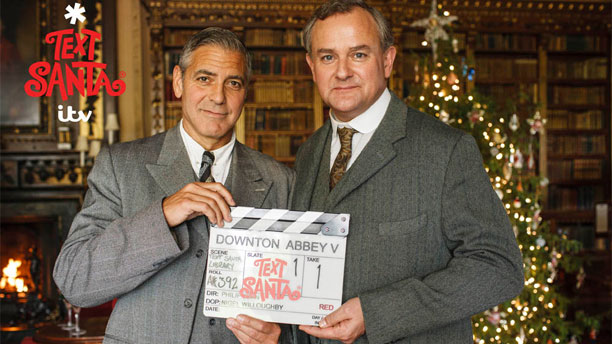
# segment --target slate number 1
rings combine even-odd
[[[321,269],[321,265],[319,264],[317,267],[318,272],[317,281],[317,289],[319,289],[320,273]]]

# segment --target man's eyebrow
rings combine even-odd
[[[245,81],[245,80],[243,76],[239,75],[231,75],[227,77],[226,80],[230,80],[235,79],[240,80],[243,84]]]
[[[353,47],[352,46],[349,50],[351,51],[362,50],[370,50],[370,46],[363,44]],[[317,54],[325,54],[334,53],[334,51],[333,49],[325,48],[321,48],[317,50]]]
[[[370,50],[370,46],[364,44],[362,45],[361,45],[350,48],[350,51],[363,50]]]
[[[201,70],[197,70],[195,73],[196,76],[202,74],[208,75],[211,76],[218,76],[218,74],[207,70],[205,69],[199,69]],[[225,79],[235,79],[239,80],[244,83],[245,82],[245,78],[243,76],[239,75],[230,75]]]

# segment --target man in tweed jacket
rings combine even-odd
[[[203,316],[204,278],[207,256],[209,223],[221,224],[231,220],[229,205],[239,205],[268,208],[287,208],[294,177],[293,172],[271,158],[248,148],[236,141],[233,129],[243,107],[250,70],[250,62],[246,49],[234,34],[224,29],[208,28],[193,36],[183,50],[180,62],[173,72],[173,90],[182,103],[183,119],[179,125],[162,134],[128,143],[117,144],[101,151],[88,179],[89,187],[82,210],[77,215],[55,265],[54,278],[65,297],[75,305],[89,307],[118,298],[106,330],[104,343],[197,343],[278,342],[281,331],[279,325],[264,322],[242,315],[228,321]],[[215,155],[214,164],[200,163],[210,151]],[[211,165],[214,182],[206,182],[206,167]]]
[[[300,326],[296,334],[302,343],[354,342],[359,343],[473,343],[470,316],[518,295],[523,285],[523,273],[521,256],[506,213],[484,170],[479,150],[472,137],[416,110],[408,108],[386,88],[396,53],[388,24],[379,12],[359,0],[334,0],[322,5],[307,24],[303,34],[308,63],[322,98],[331,108],[331,119],[301,147],[296,160],[296,185],[292,204],[294,209],[351,214],[351,230],[348,237],[343,290],[343,305],[321,321],[318,327]]]

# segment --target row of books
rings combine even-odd
[[[164,55],[164,62],[166,75],[171,76],[172,76],[174,67],[175,65],[179,65],[179,63],[181,52],[180,50],[170,50],[172,51],[167,51]]]
[[[167,105],[165,108],[164,124],[166,129],[167,130],[173,127],[178,124],[182,117],[182,109],[179,103],[175,105]]]
[[[300,30],[294,29],[265,29],[251,29],[246,31],[245,40],[245,44],[247,47],[256,46],[282,46],[297,47],[301,46],[301,34]]]
[[[553,59],[548,62],[548,78],[567,79],[603,79],[607,78],[608,62],[606,58],[590,58],[585,60],[555,60]]]
[[[606,145],[605,136],[601,135],[569,136],[571,135],[556,135],[548,137],[547,146],[549,154],[558,154],[562,155],[577,154],[606,154]]]
[[[603,174],[603,161],[595,159],[577,159],[573,160],[563,160],[559,161],[557,160],[548,162],[548,177],[551,182],[559,181],[578,180],[586,180],[601,179]]]
[[[538,96],[538,84],[534,83],[532,84],[504,85],[478,84],[478,90],[479,92],[494,99],[497,104],[502,105],[506,104],[510,101],[520,105],[530,103],[529,99],[535,103]]]
[[[247,99],[248,102],[264,103],[308,103],[313,101],[313,87],[312,82],[308,80],[302,81],[255,81],[249,91]]]
[[[254,130],[302,130],[313,129],[311,110],[297,109],[274,109],[252,108],[245,108],[245,125],[247,131]]]
[[[594,110],[575,112],[559,109],[561,110],[548,110],[548,116],[547,129],[603,129],[603,112],[600,110]]]
[[[583,51],[604,52],[607,50],[609,43],[605,36],[568,35],[564,36],[559,36],[553,37],[549,40],[548,47],[548,51]]]
[[[164,44],[167,46],[181,46],[185,44],[189,38],[201,30],[197,29],[173,30],[167,29],[164,30]]]
[[[401,39],[401,47],[411,49],[419,48],[423,48],[422,42],[425,41],[424,34],[423,32],[415,31],[407,31],[402,34]],[[456,49],[460,50],[464,50],[465,48],[466,35],[463,33],[454,33],[453,38],[456,39]]]
[[[537,48],[537,37],[534,35],[529,35],[507,34],[478,34],[475,38],[475,49],[492,50],[508,50],[535,51]]]
[[[549,188],[548,203],[548,209],[553,210],[588,210],[593,209],[595,203],[601,202],[604,198],[602,186],[582,186],[575,188],[559,187],[552,184]]]
[[[538,75],[538,65],[536,59],[513,59],[476,57],[476,71],[479,79],[493,80],[504,79],[530,79],[535,80]]]
[[[576,87],[574,86],[562,86],[552,86],[548,88],[548,100],[549,104],[562,105],[601,105],[606,103],[606,96],[605,87],[601,86]]]
[[[280,75],[308,75],[310,71],[305,59],[305,53],[301,52],[289,52],[284,54],[280,53],[256,52],[253,55],[253,73],[258,74],[271,75],[269,74]]]
[[[247,135],[246,140],[246,145],[265,154],[275,157],[288,157],[295,156],[299,147],[305,142],[307,136],[303,135],[290,136],[288,135]]]

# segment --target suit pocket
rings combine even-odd
[[[419,230],[427,225],[427,216],[424,212],[423,214],[417,216],[410,219],[400,221],[388,222],[384,222],[379,224],[379,234],[385,236],[399,235],[403,235],[411,233]]]

